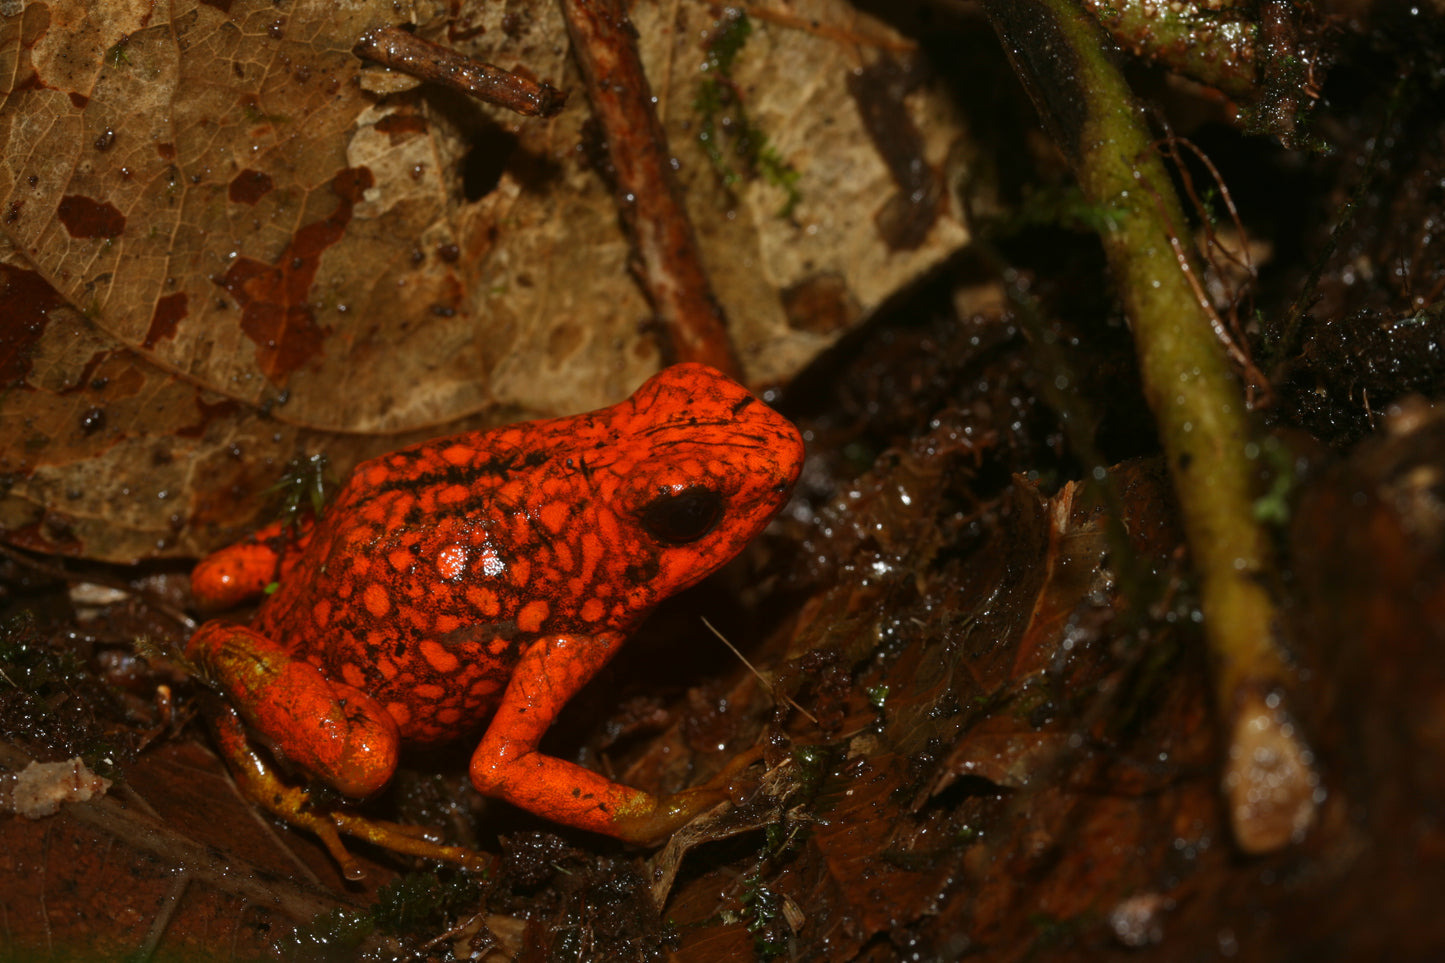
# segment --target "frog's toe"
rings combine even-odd
[[[680,828],[725,802],[735,802],[755,787],[756,780],[746,775],[747,770],[763,756],[760,749],[745,752],[734,758],[725,769],[707,783],[675,794],[644,797],[652,803],[649,807],[617,812],[610,834],[627,841],[648,846],[661,844]]]
[[[354,838],[361,839],[391,851],[455,864],[467,869],[486,870],[493,868],[494,858],[463,847],[443,844],[430,837],[431,833],[425,828],[370,819],[336,809],[330,815],[338,831]]]

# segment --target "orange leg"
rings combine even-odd
[[[519,659],[498,709],[471,759],[470,776],[478,790],[554,821],[642,844],[657,843],[703,812],[730,797],[726,782],[752,759],[742,760],[713,783],[677,794],[660,796],[615,783],[592,771],[536,751],[541,738],[565,703],[602,668],[624,637],[610,634],[596,638],[563,636],[544,638],[533,644]]]
[[[349,796],[361,798],[380,790],[392,778],[399,756],[399,735],[393,718],[370,696],[346,684],[328,679],[314,666],[289,654],[283,647],[248,627],[211,621],[201,626],[187,644],[186,654],[206,680],[221,690],[247,723],[272,741],[292,762]]]
[[[281,543],[284,527],[283,522],[275,522],[235,544],[217,551],[203,558],[191,572],[192,591],[199,608],[208,611],[220,611],[231,608],[261,595],[269,584],[275,581],[280,573],[281,559],[276,546]],[[294,552],[306,544],[315,522],[308,518],[296,529],[291,545]]]
[[[397,852],[449,862],[471,869],[486,869],[492,865],[491,858],[460,847],[443,845],[421,836],[419,828],[357,817],[341,811],[319,811],[311,805],[310,795],[306,790],[287,784],[275,774],[249,744],[240,716],[228,705],[221,704],[210,714],[221,753],[233,773],[244,796],[292,825],[314,833],[339,865],[345,878],[361,880],[366,874],[347,851],[340,838],[340,832]]]

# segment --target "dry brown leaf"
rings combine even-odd
[[[302,451],[327,450],[339,468],[419,434],[601,406],[623,396],[660,363],[647,305],[628,272],[629,251],[608,186],[583,151],[588,109],[552,4],[480,4],[460,16],[440,5],[298,3],[281,9],[259,0],[165,4],[70,2],[8,4],[0,17],[0,207],[5,238],[3,373],[9,386],[0,434],[11,484],[0,522],[36,533],[24,544],[123,561],[162,551],[193,552],[216,541],[214,516],[245,526],[281,462]],[[897,117],[912,117],[930,207],[912,214],[928,231],[899,248],[881,211],[898,208],[899,182],[870,139],[849,75],[908,49],[894,32],[835,0],[812,0],[780,16],[761,9],[732,76],[752,119],[800,175],[794,216],[777,217],[784,193],[758,179],[727,192],[696,140],[702,37],[719,13],[705,4],[639,5],[633,13],[712,277],[752,380],[785,379],[894,290],[958,247],[967,235],[940,185],[957,129],[939,91],[894,84]],[[572,92],[568,108],[551,121],[528,120],[388,76],[350,53],[363,29],[401,21],[470,55],[546,79]],[[81,523],[92,515],[121,523],[114,537]],[[339,439],[358,433],[382,436],[348,445]]]

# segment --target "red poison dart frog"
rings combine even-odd
[[[655,843],[727,796],[726,778],[673,795],[652,795],[538,751],[539,741],[565,703],[608,661],[657,602],[699,581],[733,557],[781,509],[800,471],[804,446],[796,428],[735,382],[703,364],[682,364],[662,370],[621,403],[589,413],[431,440],[357,465],[323,515],[288,538],[277,525],[201,561],[192,577],[196,598],[210,608],[234,604],[278,583],[248,625],[208,621],[192,637],[185,652],[201,676],[226,697],[216,720],[220,747],[248,795],[284,819],[317,833],[350,875],[357,875],[337,831],[402,851],[465,863],[476,854],[426,841],[413,830],[314,805],[307,792],[280,779],[248,741],[257,735],[295,766],[349,797],[367,797],[391,780],[402,744],[432,744],[482,730],[469,767],[476,788],[554,821],[640,843]]]

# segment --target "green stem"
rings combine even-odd
[[[1069,0],[985,0],[984,6],[1052,135],[1071,161],[1083,192],[1105,215],[1101,238],[1133,331],[1145,395],[1155,418],[1181,508],[1185,532],[1199,580],[1205,632],[1216,669],[1215,692],[1232,741],[1225,780],[1237,842],[1251,853],[1277,848],[1302,831],[1312,819],[1315,780],[1307,750],[1284,710],[1280,692],[1290,680],[1289,667],[1275,636],[1280,621],[1272,591],[1276,578],[1268,537],[1253,513],[1255,445],[1240,385],[1232,374],[1209,309],[1197,284],[1198,268],[1184,241],[1189,226],[1140,108],[1120,73],[1113,43],[1096,22]]]

